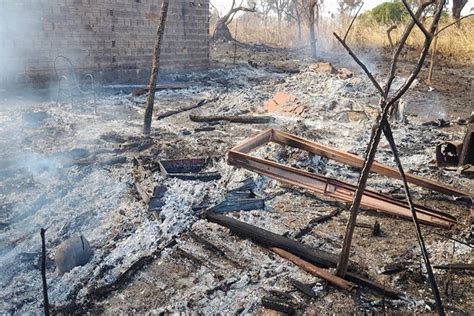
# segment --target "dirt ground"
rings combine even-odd
[[[170,79],[186,84],[188,88],[157,92],[156,114],[193,104],[203,99],[215,99],[202,107],[154,121],[152,137],[145,138],[140,135],[145,96],[133,96],[126,91],[101,95],[96,102],[88,101],[37,104],[25,108],[24,113],[47,112],[44,125],[29,127],[20,140],[33,152],[63,153],[52,183],[37,185],[38,177],[50,177],[51,167],[34,174],[28,194],[44,194],[47,198],[32,215],[30,205],[18,209],[15,188],[24,186],[24,176],[2,178],[4,192],[1,221],[11,224],[1,232],[6,241],[0,244],[5,259],[0,265],[8,274],[2,275],[1,310],[12,313],[36,312],[41,305],[41,289],[36,268],[28,264],[13,265],[28,254],[37,259],[37,239],[30,237],[41,225],[48,226],[48,255],[53,259],[55,250],[61,241],[80,232],[88,238],[95,253],[89,263],[63,275],[56,274],[53,262],[48,270],[51,300],[56,310],[71,313],[120,313],[275,314],[261,305],[262,297],[277,296],[291,303],[297,314],[370,313],[434,313],[435,307],[412,222],[363,209],[357,222],[371,228],[377,220],[382,230],[381,236],[372,236],[371,229],[356,226],[351,256],[361,273],[404,294],[404,299],[392,300],[361,286],[351,293],[342,292],[253,242],[240,238],[222,226],[208,222],[192,206],[203,204],[213,205],[222,201],[228,191],[241,185],[242,180],[251,179],[254,194],[265,199],[265,209],[233,212],[226,215],[292,238],[313,219],[340,208],[340,214],[317,226],[299,240],[309,246],[334,253],[340,252],[349,214],[348,205],[226,164],[227,150],[267,128],[276,128],[344,150],[363,155],[370,137],[369,132],[377,113],[377,95],[370,83],[344,53],[321,52],[321,61],[329,61],[337,68],[348,67],[355,75],[349,79],[310,70],[312,62],[303,51],[276,50],[261,46],[238,45],[234,65],[234,45],[217,44],[212,47],[213,70],[175,77]],[[405,170],[472,192],[474,181],[453,171],[436,168],[434,161],[434,148],[442,140],[461,140],[466,122],[473,110],[472,68],[443,67],[435,71],[435,82],[427,85],[425,67],[418,83],[403,99],[407,104],[407,122],[392,125]],[[413,186],[416,203],[442,211],[456,217],[458,224],[449,230],[422,225],[422,230],[433,265],[462,262],[472,263],[472,247],[434,234],[439,233],[467,242],[471,231],[469,223],[470,205],[461,200]],[[434,270],[446,311],[455,314],[474,313],[473,275],[465,272]],[[267,146],[259,150],[257,155],[314,171],[355,185],[359,171],[334,162],[307,156],[275,146]],[[165,178],[156,170],[160,159],[177,159],[191,157],[213,157],[208,171],[219,171],[221,179],[209,182]],[[165,188],[160,215],[152,214],[136,193],[132,173],[134,156],[143,164],[146,170],[153,170],[150,190],[157,185]],[[189,114],[212,115],[269,115],[275,119],[269,124],[199,123],[190,121]],[[264,103],[280,91],[293,95],[305,110],[301,114],[265,111]],[[397,197],[403,194],[400,182],[374,174],[368,182],[371,189]],[[363,53],[377,77],[382,79],[388,65],[382,54],[368,50]],[[383,140],[376,160],[393,166],[389,145]],[[383,266],[396,262],[406,262],[407,270],[391,275],[382,274]],[[308,298],[291,285],[291,278],[308,284],[314,292],[314,298]],[[11,158],[2,166],[1,172],[12,172],[12,157],[23,150],[6,150],[2,155]],[[78,159],[63,154],[80,147],[89,151]],[[4,109],[5,132],[17,124]],[[20,226],[31,226],[30,230],[7,235]],[[403,62],[400,83],[411,65]],[[98,293],[97,288],[112,285],[112,291]],[[4,135],[0,140],[5,147],[13,140]],[[345,114],[352,111],[366,114],[355,118]],[[135,263],[139,269],[122,277]],[[447,126],[436,126],[439,119],[450,122]],[[110,164],[117,157],[125,157],[124,161]],[[58,191],[67,181],[69,188]],[[48,139],[40,136],[49,130]]]

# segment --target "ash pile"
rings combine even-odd
[[[429,312],[435,309],[412,222],[388,143],[382,142],[377,155],[378,166],[371,176],[356,225],[347,278],[334,276],[349,216],[349,209],[373,123],[378,113],[377,94],[369,81],[345,68],[320,64],[303,66],[298,71],[241,65],[173,77],[180,85],[166,85],[156,94],[157,109],[151,137],[140,137],[146,94],[124,86],[112,86],[95,100],[81,100],[50,103],[4,100],[0,111],[2,149],[0,171],[1,194],[0,233],[0,310],[11,313],[32,313],[42,306],[40,267],[41,249],[40,228],[46,228],[46,273],[50,303],[55,312],[159,313],[186,312],[249,314],[272,310],[285,313],[374,312]],[[416,89],[408,94],[392,118],[394,137],[400,145],[400,157],[409,177],[427,247],[447,310],[458,313],[472,310],[472,280],[471,210],[472,179],[458,168],[438,167],[434,149],[442,142],[464,139],[468,119],[442,114],[446,124],[431,123],[440,113],[432,113],[434,118],[413,116],[414,110],[405,111],[422,92]],[[86,261],[65,270],[58,267],[57,254],[67,240],[84,237],[91,249]]]

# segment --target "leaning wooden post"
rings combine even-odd
[[[40,236],[41,234],[42,246],[42,257],[41,266],[42,284],[43,290],[44,308],[44,312],[46,316],[50,315],[49,307],[49,303],[47,287],[46,272],[46,253],[45,238],[45,234],[46,230],[42,228],[41,227]]]
[[[435,36],[434,40],[433,41],[433,45],[431,50],[430,63],[428,76],[427,80],[431,85],[432,81],[433,70],[435,62],[435,58],[437,50],[438,36]]]
[[[149,95],[147,101],[147,105],[144,120],[144,126],[143,131],[145,135],[149,135],[151,130],[151,125],[153,113],[156,87],[158,76],[160,57],[161,45],[165,27],[168,9],[169,4],[169,0],[163,0],[161,8],[161,12],[160,21],[158,25],[157,32],[157,38],[154,50],[153,59],[152,70],[149,85]]]

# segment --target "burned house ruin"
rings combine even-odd
[[[317,23],[318,45],[312,41],[280,47],[281,39],[293,40],[294,34],[274,33],[280,27],[275,15],[267,21],[260,16],[262,1],[151,0],[0,0],[0,159],[0,315],[45,314],[99,314],[308,315],[359,314],[472,314],[474,307],[472,280],[474,237],[474,105],[471,94],[474,65],[449,67],[444,58],[433,64],[436,34],[457,22],[442,21],[445,0],[423,2],[413,17],[406,2],[406,19],[397,24],[393,34],[397,48],[390,60],[386,45],[371,47],[357,35],[359,7],[346,29],[326,18]],[[208,39],[220,23],[225,23],[236,40]],[[363,30],[387,36],[385,26],[374,22]],[[297,23],[284,20],[284,30],[297,31]],[[226,15],[218,11],[225,1],[232,6]],[[407,42],[424,35],[418,48]],[[439,53],[450,42],[440,36]],[[455,31],[465,37],[468,26]],[[435,17],[420,20],[428,12]],[[325,27],[332,38],[322,36]],[[275,43],[266,41],[276,34]]]
[[[0,63],[0,82],[5,83],[19,82],[42,83],[55,77],[55,60],[57,56],[64,56],[71,60],[78,73],[92,73],[100,80],[123,82],[147,79],[151,66],[153,46],[156,40],[156,30],[159,19],[161,0],[128,0],[124,1],[108,0],[73,0],[63,1],[41,0],[0,1],[0,39],[2,50],[0,57],[4,62]],[[180,0],[170,2],[168,18],[161,57],[162,62],[161,69],[167,72],[202,69],[209,67],[209,0]]]

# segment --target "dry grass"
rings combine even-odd
[[[242,42],[253,43],[262,43],[270,46],[291,48],[305,46],[309,43],[307,26],[303,26],[301,39],[299,39],[297,27],[293,25],[289,26],[283,23],[281,35],[279,34],[276,21],[272,21],[265,24],[257,18],[247,16],[231,23],[230,29],[233,36],[237,30],[237,39]],[[438,38],[437,50],[439,56],[449,63],[474,65],[474,31],[474,16],[461,21],[461,28],[453,26],[441,33]],[[352,46],[376,48],[389,48],[389,43],[386,31],[389,26],[379,24],[373,21],[358,20],[354,25],[348,40]],[[318,45],[328,49],[334,49],[339,47],[332,35],[333,30],[343,35],[347,26],[337,25],[334,21],[325,20],[317,29]],[[408,52],[415,52],[421,48],[424,38],[422,34],[417,28],[408,41]],[[392,38],[395,42],[400,38],[405,25],[401,23],[392,33]],[[442,23],[441,27],[452,22],[447,20]],[[413,54],[408,54],[410,59]]]
[[[469,64],[474,65],[474,32],[471,31],[474,29],[474,18],[467,18],[461,22],[461,27],[452,26],[441,33],[438,37],[437,50],[439,55],[444,57],[448,61],[456,63]],[[350,42],[362,46],[384,47],[388,48],[390,46],[386,31],[389,26],[372,22],[360,22],[355,24],[350,37]],[[420,50],[422,44],[424,40],[424,36],[417,28],[409,38],[407,42],[409,50]],[[399,24],[396,29],[391,32],[393,41],[396,42],[401,36],[404,28],[404,24]],[[446,21],[440,24],[440,28],[450,23],[452,21]]]
[[[298,31],[296,26],[282,23],[281,34],[278,30],[278,26],[276,21],[269,21],[266,23],[259,19],[254,17],[246,17],[238,20],[234,20],[230,25],[230,30],[233,36],[237,34],[236,38],[240,41],[248,43],[259,43],[274,47],[289,48],[302,46],[307,36],[308,32],[306,28],[302,30],[302,36],[301,41],[298,37]]]

